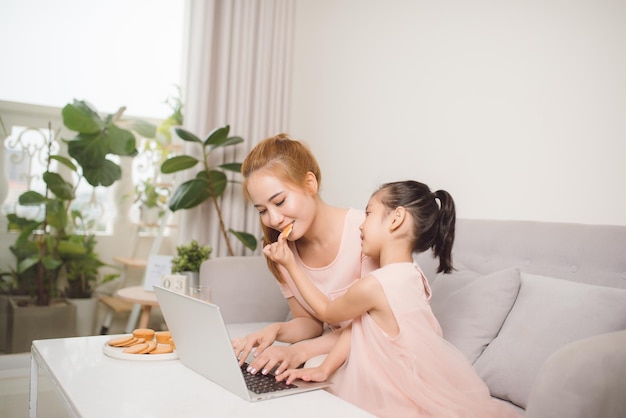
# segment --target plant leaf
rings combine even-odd
[[[208,136],[204,142],[204,146],[210,146],[214,148],[218,147],[228,140],[228,135],[230,128],[229,124],[224,126],[214,129]]]
[[[67,104],[62,110],[63,124],[69,129],[77,132],[94,134],[98,132],[104,125],[103,121],[91,106],[84,101],[80,101],[74,100],[72,104]]]
[[[122,172],[121,167],[110,160],[104,159],[101,165],[97,167],[85,167],[83,173],[85,178],[89,184],[95,187],[100,185],[107,187],[112,185],[113,183],[121,178]]]
[[[37,256],[29,257],[25,259],[20,262],[17,268],[17,273],[22,273],[35,265],[39,262],[39,259],[38,254]]]
[[[182,128],[175,128],[175,131],[178,136],[182,139],[186,141],[200,143],[198,144],[202,144],[202,141],[197,136],[190,132],[185,130]]]
[[[106,155],[109,151],[109,147],[102,132],[99,131],[94,134],[78,134],[74,139],[67,141],[69,155],[76,160],[81,167],[99,166],[106,157]]]
[[[123,156],[134,156],[139,152],[136,148],[135,138],[131,131],[120,128],[112,124],[107,127],[107,129],[100,138],[100,140],[108,142],[111,148],[107,150],[107,153]]]
[[[28,206],[34,206],[39,205],[45,203],[45,197],[39,193],[34,191],[27,191],[20,195],[17,202],[21,205]]]
[[[70,169],[75,172],[77,172],[77,168],[75,164],[69,159],[65,157],[58,155],[51,155],[50,158],[51,160],[55,160],[61,163]]]
[[[58,198],[64,200],[72,200],[76,197],[72,185],[64,180],[58,173],[50,172],[45,172],[43,175],[43,179],[51,192]]]
[[[176,156],[165,160],[161,166],[161,172],[165,174],[173,173],[193,167],[200,161],[195,158],[190,156],[184,155]]]
[[[60,255],[65,256],[70,256],[77,255],[86,254],[87,252],[86,248],[78,243],[66,240],[59,241],[58,251]]]
[[[244,142],[243,138],[242,138],[238,136],[232,136],[234,137],[229,137],[227,140],[220,144],[215,146],[214,148],[230,146],[238,144]]]
[[[243,231],[236,231],[231,228],[230,227],[229,232],[231,233],[245,246],[252,251],[256,250],[257,246],[257,239],[253,235]]]
[[[234,172],[241,173],[241,169],[242,163],[232,162],[234,163],[228,163],[220,165],[219,166],[220,168]]]
[[[197,177],[193,179],[182,183],[174,192],[169,202],[169,207],[172,212],[182,209],[188,209],[196,206],[202,203],[211,197],[209,186],[206,180]]]
[[[224,192],[227,184],[227,179],[226,175],[222,172],[217,170],[211,170],[207,173],[206,171],[202,171],[197,174],[196,178],[201,179],[207,182],[210,193],[212,196],[217,197],[221,196]]]

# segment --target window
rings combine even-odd
[[[182,62],[184,47],[184,21],[186,2],[182,0],[118,0],[96,1],[72,0],[33,0],[26,2],[19,0],[4,0],[0,17],[0,38],[12,40],[2,44],[3,64],[0,68],[0,101],[57,108],[58,119],[52,121],[53,132],[61,126],[60,108],[76,99],[89,101],[102,114],[114,114],[120,106],[126,106],[125,116],[156,120],[169,116],[171,110],[166,101],[170,96],[178,95],[177,86],[181,86]],[[41,157],[32,155],[27,149],[35,144],[41,145],[50,135],[47,126],[29,126],[38,106],[21,106],[24,115],[3,119],[9,135],[4,142],[5,159],[1,163],[9,184],[8,196],[1,206],[4,213],[16,211],[15,203],[22,192],[31,187],[35,190],[44,187],[40,175],[44,168]],[[75,206],[99,219],[98,233],[109,233],[116,209],[111,188],[83,187],[78,190]],[[140,170],[144,165],[134,163],[133,176],[136,182],[146,176]],[[137,148],[143,145],[138,137]],[[23,206],[20,210],[34,210]]]
[[[3,64],[0,68],[0,100],[61,107],[75,99],[90,101],[100,112],[115,113],[120,106],[127,106],[126,115],[161,118],[166,117],[169,109],[164,102],[168,96],[175,93],[172,86],[181,85],[181,62],[183,55],[183,32],[185,0],[96,0],[92,1],[76,0],[3,0],[0,16],[0,39],[11,40],[2,43]]]

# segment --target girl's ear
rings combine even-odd
[[[317,195],[319,186],[315,174],[309,171],[306,175],[305,178],[305,189],[312,195]]]
[[[391,213],[392,219],[391,218],[390,232],[394,231],[400,227],[404,222],[407,216],[405,207],[399,206]]]

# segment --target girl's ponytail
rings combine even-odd
[[[439,258],[439,263],[438,272],[449,273],[453,270],[452,259],[452,247],[454,242],[456,214],[454,201],[449,193],[443,190],[439,190],[433,193],[440,203],[439,213],[436,220],[436,232],[433,244],[434,255]]]

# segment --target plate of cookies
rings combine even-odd
[[[153,361],[174,360],[178,358],[173,340],[169,331],[157,331],[146,328],[134,329],[132,334],[125,335],[111,338],[104,344],[103,351],[109,357],[126,360],[141,361]]]

